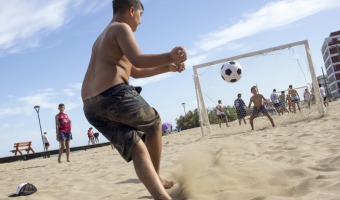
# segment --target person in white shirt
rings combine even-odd
[[[319,85],[319,89],[320,95],[323,100],[323,103],[326,108],[328,105],[327,96],[325,90],[325,89],[320,83]]]
[[[43,136],[43,140],[45,147],[45,148],[47,152],[50,145],[49,138],[48,140],[47,132],[44,132]]]
[[[225,122],[227,127],[229,127],[228,120],[228,119],[224,113],[223,108],[223,106],[221,100],[218,100],[218,104],[215,108],[216,114],[219,120],[219,126],[221,129],[221,121]]]
[[[273,89],[273,93],[270,96],[270,98],[275,108],[275,109],[280,116],[282,112],[282,116],[283,114],[283,110],[281,109],[281,105],[279,101],[279,96],[280,95],[276,94],[276,89]]]
[[[310,92],[307,90],[309,89],[305,89],[304,95],[304,99],[305,103],[309,104],[308,105],[309,110],[310,108],[311,95]]]

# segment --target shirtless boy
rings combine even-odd
[[[261,94],[258,94],[256,86],[254,86],[251,88],[251,92],[253,95],[250,99],[248,107],[249,111],[251,107],[252,102],[254,105],[252,113],[249,120],[250,120],[251,130],[254,130],[253,121],[253,119],[259,115],[261,113],[262,113],[266,116],[267,116],[271,123],[274,128],[275,125],[272,118],[271,117],[268,113],[267,109],[265,107],[262,102],[262,100],[267,101]]]
[[[293,107],[293,112],[296,113],[296,104],[297,106],[299,111],[301,112],[300,106],[299,104],[300,98],[298,92],[294,89],[293,89],[292,85],[289,85],[289,87],[288,94],[290,95],[290,99],[292,103]]]
[[[185,69],[184,62],[188,58],[184,48],[179,46],[174,48],[169,52],[160,54],[143,54],[140,49],[133,34],[141,22],[141,17],[144,10],[142,3],[138,0],[113,0],[113,11],[114,15],[112,20],[98,37],[93,46],[90,62],[84,78],[81,92],[84,106],[84,112],[88,121],[112,143],[124,159],[128,162],[132,160],[138,177],[155,199],[171,199],[165,189],[171,188],[174,183],[161,178],[159,174],[162,146],[162,125],[160,117],[155,109],[149,106],[147,102],[141,97],[134,87],[129,85],[129,78],[144,78],[168,72],[181,72]],[[145,142],[140,139],[145,135]]]

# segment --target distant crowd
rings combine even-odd
[[[250,120],[251,130],[254,130],[253,120],[261,114],[267,117],[271,123],[274,128],[275,124],[270,114],[275,114],[282,115],[285,113],[296,113],[297,111],[301,112],[300,103],[300,97],[298,92],[294,89],[292,85],[289,85],[288,93],[286,95],[284,90],[280,92],[280,96],[275,88],[270,96],[270,99],[265,99],[263,95],[258,93],[258,90],[256,86],[251,87],[251,93],[253,94],[249,101],[248,107],[246,106],[241,93],[237,94],[237,98],[234,102],[234,105],[239,123],[240,126],[243,120],[245,125],[246,123],[245,117],[250,115],[249,122]],[[228,121],[229,121],[228,117],[229,115],[228,111],[223,105],[221,100],[218,100],[218,104],[215,108],[216,115],[219,121],[219,126],[221,129],[221,122],[226,123],[226,127],[229,127]],[[311,93],[306,88],[304,91],[303,97],[308,109],[312,108],[311,107],[311,102],[315,100],[315,95]],[[326,93],[324,87],[319,83],[319,94],[322,100],[323,105],[326,107],[328,106],[328,102]],[[255,106],[251,107],[252,103]]]

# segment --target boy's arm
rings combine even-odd
[[[250,109],[252,102],[252,97],[251,96],[249,103],[248,108],[250,111]]]
[[[168,72],[177,72],[181,73],[184,69],[185,71],[185,67],[184,63],[178,64],[171,63],[171,64],[158,67],[150,68],[140,68],[132,67],[131,72],[131,76],[134,78],[143,78],[152,76]]]
[[[147,68],[161,66],[176,62],[177,63],[183,63],[187,58],[186,52],[184,48],[179,46],[172,49],[171,52],[160,54],[142,54],[142,53],[138,45],[134,35],[129,25],[122,23],[118,24],[112,32],[111,38],[116,40],[119,46],[123,53],[132,64],[134,66],[141,68]]]
[[[59,124],[57,116],[59,115],[57,115],[55,116],[56,128],[56,137],[58,141],[59,135]]]

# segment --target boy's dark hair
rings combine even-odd
[[[65,106],[63,103],[60,103],[58,106],[58,108]]]
[[[256,89],[256,86],[252,86],[254,87],[251,87],[251,91],[252,93],[253,89]]]
[[[119,12],[121,12],[121,13],[127,10],[132,6],[136,9],[142,9],[144,12],[144,7],[140,0],[112,0],[113,14],[115,14]]]
[[[241,93],[240,93],[236,96],[241,97]]]

